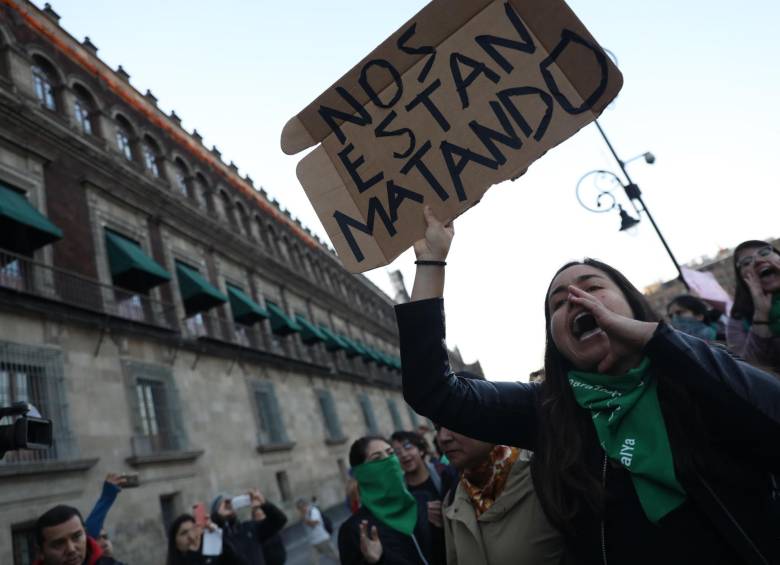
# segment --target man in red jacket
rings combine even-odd
[[[36,539],[38,546],[38,558],[33,565],[122,565],[111,557],[105,556],[97,542],[86,534],[82,517],[78,510],[72,507],[64,505],[58,505],[49,510],[39,517],[35,526]]]

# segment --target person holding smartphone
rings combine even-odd
[[[195,507],[195,516],[188,514],[183,514],[176,518],[169,528],[168,537],[168,548],[166,565],[248,565],[247,561],[237,552],[234,546],[223,538],[222,544],[218,555],[204,555],[204,534],[207,530],[213,532],[217,530],[217,526],[206,517],[204,508],[202,504]],[[198,512],[198,506],[201,508],[202,512]]]
[[[248,492],[251,509],[261,508],[266,518],[262,521],[250,520],[242,522],[238,519],[235,508],[232,503],[233,499],[225,495],[218,495],[211,504],[211,520],[223,530],[223,540],[233,545],[237,553],[245,560],[248,565],[266,565],[263,549],[263,543],[272,537],[282,529],[287,521],[287,517],[279,508],[267,501],[262,493],[258,489],[253,489]]]
[[[84,523],[86,533],[91,537],[98,540],[102,539],[103,527],[106,518],[118,495],[123,489],[138,486],[138,475],[123,475],[115,473],[108,473],[104,481],[101,494]],[[109,542],[110,552],[112,550]]]

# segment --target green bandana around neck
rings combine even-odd
[[[367,462],[352,468],[352,473],[358,484],[361,504],[367,508],[380,522],[394,529],[407,535],[412,535],[417,523],[418,513],[416,500],[407,490],[404,479],[404,475],[397,456],[393,455],[385,459]]]
[[[657,380],[651,376],[648,370],[650,362],[646,357],[638,366],[622,376],[615,376],[577,371],[569,371],[568,378],[577,403],[591,413],[593,423],[602,447],[610,458],[619,462],[629,471],[643,510],[650,521],[654,524],[685,501],[686,494],[676,477],[668,435],[658,399]]]

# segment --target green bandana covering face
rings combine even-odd
[[[576,371],[569,371],[568,378],[577,403],[590,412],[601,446],[610,458],[619,462],[630,472],[634,486],[645,514],[652,523],[656,523],[667,514],[682,504],[687,496],[676,478],[671,449],[657,394],[657,381],[648,373],[649,359],[645,358],[639,366],[622,376],[614,376]]]
[[[408,491],[405,484],[403,472],[396,455],[384,459],[364,463],[352,468],[352,473],[358,483],[361,504],[367,508],[379,521],[392,528],[407,535],[412,535],[417,522],[418,513],[416,500]]]

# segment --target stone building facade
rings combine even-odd
[[[138,473],[141,486],[123,491],[107,519],[118,556],[130,563],[162,563],[166,544],[165,524],[200,500],[208,503],[217,492],[238,493],[257,486],[296,521],[292,503],[296,496],[316,496],[322,508],[337,507],[343,499],[349,441],[369,432],[385,433],[418,426],[418,418],[402,401],[393,302],[364,277],[347,274],[333,252],[229,163],[224,163],[217,148],[205,148],[198,133],[182,130],[177,114],[161,112],[152,93],[135,91],[125,70],[104,65],[90,40],[78,41],[60,27],[57,14],[47,5],[43,10],[24,0],[0,1],[0,405],[27,400],[54,421],[54,444],[51,450],[11,452],[0,462],[0,562],[19,565],[31,562],[31,522],[52,505],[65,503],[89,513],[107,472]]]

